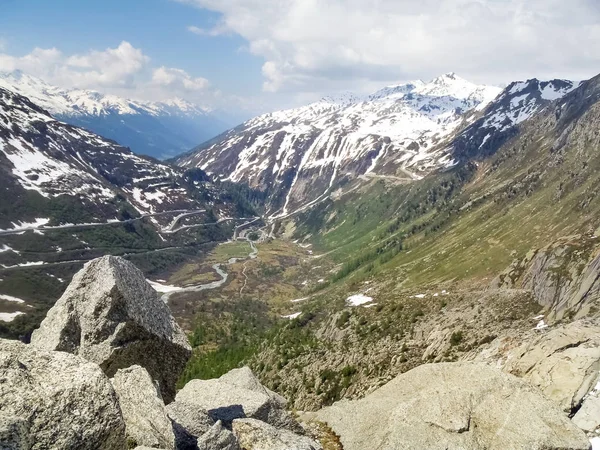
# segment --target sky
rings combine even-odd
[[[179,97],[205,106],[248,115],[305,104],[326,95],[344,92],[366,94],[387,85],[418,79],[427,80],[451,71],[475,83],[505,85],[512,81],[536,77],[541,79],[562,78],[582,80],[600,73],[600,1],[592,0],[105,0],[0,0],[0,71],[22,70],[60,87],[92,89],[134,99],[159,101]]]

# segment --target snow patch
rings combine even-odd
[[[3,313],[1,311],[0,314],[0,321],[7,322],[12,322],[17,316],[25,314],[24,312]]]
[[[162,293],[167,293],[176,292],[182,290],[183,288],[175,286],[163,284],[146,279],[148,280],[146,280],[157,292]]]
[[[373,301],[372,297],[365,296],[364,294],[358,294],[350,296],[346,300],[346,302],[351,306],[357,306],[365,304]]]
[[[3,294],[0,294],[0,300],[3,300],[11,302],[22,303],[22,304],[25,303],[25,300],[11,296]]]
[[[300,316],[301,314],[301,312],[296,312],[298,313],[289,314],[291,315],[287,315],[281,316],[284,318],[289,319],[291,320],[296,318]]]

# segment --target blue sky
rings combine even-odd
[[[80,0],[1,0],[0,5],[0,32],[9,53],[25,54],[35,47],[56,47],[68,54],[85,52],[91,49],[102,49],[116,46],[124,40],[141,49],[154,61],[166,66],[181,68],[197,76],[208,78],[221,88],[236,94],[245,94],[250,90],[256,93],[261,91],[261,59],[242,50],[247,42],[238,35],[211,37],[197,36],[187,31],[188,26],[210,27],[216,23],[220,14],[203,9],[193,8],[188,5],[167,0],[104,0],[100,1]],[[244,83],[239,83],[239,69],[244,71]]]
[[[187,31],[190,26],[209,28],[217,23],[221,14],[170,0],[107,0],[99,1],[77,0],[0,0],[0,50],[10,55],[21,56],[29,53],[35,48],[55,48],[67,55],[87,53],[91,50],[100,50],[117,47],[121,42],[126,41],[149,57],[151,64],[182,69],[193,76],[206,78],[210,81],[211,87],[225,93],[250,99],[262,95],[262,57],[250,54],[247,49],[247,41],[235,33],[219,36],[201,36]]]
[[[133,98],[160,100],[176,96],[212,107],[256,113],[309,102],[324,95],[350,91],[360,94],[371,92],[383,86],[419,78],[426,80],[451,70],[474,82],[499,85],[531,77],[585,79],[600,71],[600,2],[594,0],[398,0],[174,0],[0,0],[0,70],[20,69],[64,88],[87,88]]]

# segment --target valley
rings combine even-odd
[[[112,142],[57,121],[24,98],[2,90],[8,126],[0,127],[0,176],[12,198],[1,200],[0,261],[0,335],[26,341],[84,263],[104,255],[122,256],[140,268],[189,339],[193,352],[177,384],[182,389],[190,380],[216,378],[247,364],[266,387],[287,397],[290,408],[309,414],[343,399],[362,399],[402,374],[428,363],[486,363],[514,373],[518,370],[509,364],[517,348],[570,327],[592,329],[600,319],[600,215],[599,176],[600,76],[580,84],[562,80],[515,82],[494,97],[484,89],[448,74],[420,87],[395,86],[365,100],[320,103],[254,120],[180,159],[163,163],[136,155]],[[384,103],[376,123],[401,119],[397,115],[434,117],[440,128],[411,128],[410,135],[368,135],[369,143],[351,147],[361,107],[368,112]],[[288,130],[287,126],[305,127],[318,116],[325,122],[315,136]],[[562,407],[567,415],[575,415],[584,400],[580,399]],[[20,166],[25,154],[51,163]],[[568,347],[578,350],[588,337]],[[349,124],[339,117],[348,114],[355,119]],[[57,142],[67,151],[56,153]],[[62,176],[51,171],[60,165]]]

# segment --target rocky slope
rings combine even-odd
[[[234,124],[225,121],[209,110],[179,99],[175,99],[165,102],[145,102],[129,100],[112,95],[105,95],[95,91],[74,89],[68,90],[50,85],[39,79],[21,72],[17,71],[8,73],[0,73],[0,87],[21,94],[51,113],[55,118],[86,129],[119,142],[137,153],[163,159],[174,156],[188,150],[198,143],[214,137]]]
[[[121,258],[105,257],[88,263],[77,275],[60,302],[52,309],[30,345],[0,339],[0,367],[5,382],[0,383],[2,402],[0,410],[0,446],[7,449],[34,450],[49,448],[117,449],[138,448],[228,450],[251,449],[277,449],[318,450],[322,447],[313,440],[288,430],[304,433],[303,429],[285,410],[285,399],[265,389],[248,369],[236,370],[217,380],[220,389],[211,389],[211,400],[192,394],[199,387],[188,385],[173,398],[176,379],[190,354],[189,345],[167,308],[136,267]]]
[[[290,304],[287,314],[299,314],[288,324],[282,325],[278,337],[265,342],[250,364],[269,387],[279,389],[300,409],[315,409],[339,399],[361,397],[388,380],[426,361],[444,362],[460,360],[498,345],[521,346],[520,337],[547,332],[571,321],[585,318],[597,320],[599,311],[598,271],[600,198],[596,195],[600,165],[598,134],[600,103],[600,77],[595,77],[550,103],[542,103],[536,114],[520,123],[505,140],[483,152],[469,154],[474,159],[407,185],[384,179],[357,185],[349,184],[341,194],[275,226],[274,230],[311,248],[315,266],[328,257],[338,264],[326,277],[303,292],[303,302]],[[571,414],[580,406],[581,395],[572,394]],[[587,366],[583,357],[579,361],[585,372],[594,373],[595,363]],[[587,344],[574,343],[597,362]],[[480,135],[472,148],[478,149],[485,135]],[[366,302],[353,305],[351,298]]]
[[[174,338],[163,331],[173,328],[173,319],[138,269],[124,259],[107,257],[88,263],[67,290],[64,300],[51,310],[37,338],[30,345],[0,339],[0,366],[5,382],[0,384],[3,402],[0,411],[0,446],[9,449],[78,448],[192,450],[307,450],[447,448],[449,443],[468,449],[491,448],[585,450],[590,448],[588,437],[577,425],[589,430],[598,401],[592,379],[584,390],[564,378],[549,375],[547,379],[556,389],[543,392],[578,390],[586,415],[571,421],[555,396],[545,397],[535,376],[526,375],[523,380],[482,362],[426,364],[403,374],[358,401],[343,401],[316,413],[303,415],[300,422],[286,411],[286,399],[263,386],[248,367],[232,370],[218,379],[189,381],[173,399],[163,397],[163,392],[173,392],[174,378],[165,379],[161,374],[179,371],[160,349],[173,344]],[[579,375],[585,371],[579,363],[584,353],[560,356],[560,342],[593,337],[597,332],[592,326],[571,327],[564,339],[559,332],[534,339],[524,336],[524,349],[517,350],[520,360],[508,370],[520,375],[515,368],[534,360],[543,365],[545,348],[556,348],[553,356],[563,368]],[[48,342],[64,342],[56,352]],[[90,306],[101,310],[100,314],[88,315]],[[545,375],[541,364],[534,372]],[[68,320],[58,323],[56,317]]]

